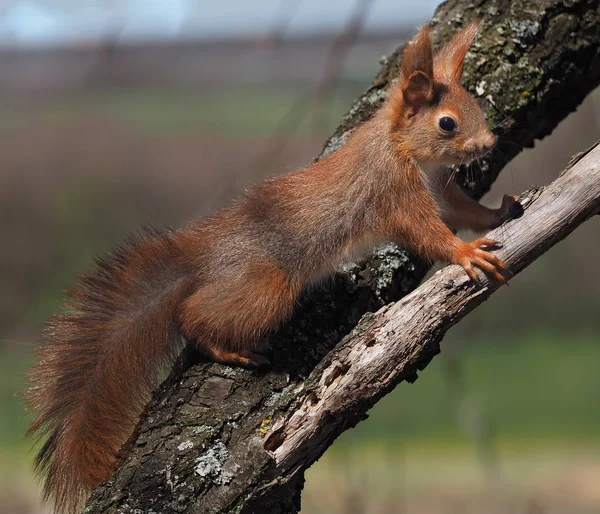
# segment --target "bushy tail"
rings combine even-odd
[[[108,478],[117,466],[117,453],[130,435],[151,392],[157,385],[160,367],[170,363],[181,349],[177,344],[177,309],[186,294],[185,270],[179,265],[174,232],[162,233],[147,231],[127,242],[107,257],[97,261],[97,268],[81,277],[69,296],[66,311],[51,318],[46,327],[38,361],[29,372],[30,387],[27,393],[28,406],[37,414],[27,433],[47,438],[36,459],[36,469],[44,478],[44,498],[53,500],[57,512],[74,512],[80,507],[92,488]]]

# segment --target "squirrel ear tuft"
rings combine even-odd
[[[433,47],[429,28],[426,24],[419,31],[413,39],[408,44],[404,53],[401,71],[401,78],[403,81],[408,79],[413,73],[418,71],[423,73],[433,81]]]
[[[428,26],[423,26],[406,48],[404,55],[402,64],[400,85],[405,102],[411,107],[413,116],[432,98],[434,85],[433,78],[433,49],[430,32]]]
[[[479,23],[479,20],[475,20],[468,25],[455,35],[452,40],[443,47],[437,55],[435,61],[435,72],[437,77],[452,81],[459,81],[463,71],[465,55],[473,43],[477,35]]]

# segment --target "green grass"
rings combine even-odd
[[[423,372],[415,384],[402,384],[373,408],[368,419],[340,438],[339,447],[367,442],[392,444],[396,441],[424,445],[432,443],[437,446],[471,445],[471,432],[463,424],[474,412],[491,425],[494,437],[506,445],[530,444],[541,441],[582,440],[600,442],[600,411],[597,407],[598,378],[597,366],[600,361],[600,345],[587,339],[563,340],[548,338],[532,338],[519,341],[474,342],[465,348],[461,359],[463,370],[462,402],[457,402],[445,374],[447,348]],[[30,354],[6,346],[0,349],[0,405],[3,414],[0,418],[0,450],[21,449],[29,444],[22,441],[26,422],[19,393],[23,390],[25,368],[33,361]]]
[[[488,426],[495,437],[504,440],[519,440],[584,438],[600,442],[600,411],[597,407],[598,379],[597,368],[600,361],[600,346],[595,340],[583,338],[565,339],[537,336],[514,341],[474,341],[464,349],[458,361],[461,369],[458,379],[451,379],[450,365],[453,346],[457,343],[450,338],[442,343],[442,352],[421,374],[415,384],[402,383],[371,410],[369,419],[342,437],[341,444],[350,444],[363,440],[431,440],[454,443],[472,438],[473,426]],[[483,422],[474,422],[479,417]]]
[[[281,130],[302,134],[310,132],[312,121],[310,107],[310,101],[299,106],[288,123],[282,123],[299,98],[308,98],[308,91],[269,88],[238,90],[234,89],[203,91],[186,88],[148,88],[141,89],[125,88],[73,93],[63,97],[57,96],[35,104],[0,103],[0,128],[10,130],[36,123],[60,124],[76,116],[107,117],[126,122],[140,132],[183,133],[194,131],[204,131],[212,134],[251,138]],[[352,100],[358,91],[349,92],[344,90],[318,109],[327,109],[325,132],[329,132],[337,125],[337,121],[349,110]]]
[[[31,352],[25,352],[21,349],[15,350],[13,345],[0,346],[0,410],[1,414],[0,419],[0,455],[6,454],[27,452],[32,444],[24,440],[24,434],[27,420],[24,410],[22,393],[25,387],[25,371],[31,363],[33,358]]]

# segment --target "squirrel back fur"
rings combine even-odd
[[[397,202],[388,205],[383,190],[394,185],[383,175],[378,181],[358,172],[369,158],[385,159],[387,150],[373,126],[364,126],[352,136],[372,146],[372,154],[348,155],[348,150],[338,152],[306,169],[258,184],[236,203],[213,216],[178,230],[159,232],[149,229],[135,236],[108,255],[97,260],[95,267],[80,277],[68,294],[65,311],[48,319],[36,365],[29,372],[28,406],[37,414],[29,429],[29,435],[48,436],[36,459],[37,472],[45,476],[44,495],[55,503],[59,512],[73,512],[94,486],[107,479],[118,465],[118,452],[130,435],[151,392],[156,387],[160,369],[170,365],[182,349],[181,336],[196,343],[206,357],[227,362],[231,355],[244,354],[266,333],[290,315],[302,286],[332,272],[356,247],[377,242],[368,227],[380,226],[385,211],[399,207]],[[359,159],[350,167],[357,173],[347,173],[349,159]],[[243,356],[236,364],[253,365]],[[338,215],[342,205],[345,216]]]

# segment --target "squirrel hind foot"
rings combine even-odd
[[[244,349],[237,351],[228,351],[215,348],[209,348],[205,350],[206,355],[209,359],[222,364],[238,367],[239,366],[250,369],[258,369],[267,367],[271,364],[268,358],[256,352],[249,349]]]

